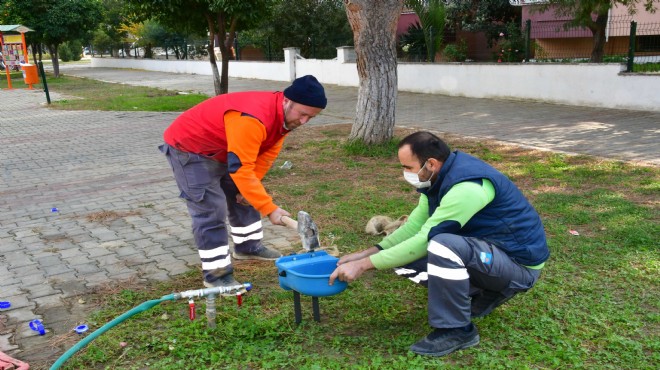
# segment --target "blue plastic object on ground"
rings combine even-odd
[[[3,301],[1,302],[0,303],[0,310],[9,309],[11,307],[11,303],[7,301]]]
[[[86,325],[79,325],[74,329],[76,333],[81,334],[87,331],[88,330],[88,326]]]
[[[29,325],[32,330],[38,332],[40,336],[41,335],[45,335],[45,329],[41,321],[37,319],[30,321]]]
[[[336,268],[338,258],[327,254],[324,250],[280,257],[275,262],[278,272],[280,286],[286,290],[294,290],[302,294],[314,297],[330,296],[338,294],[344,291],[347,287],[347,283],[336,280],[332,286],[328,284],[329,277]]]

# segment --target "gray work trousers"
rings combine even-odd
[[[460,236],[452,234],[438,234],[429,242],[427,256],[395,270],[397,274],[405,277],[428,288],[428,318],[430,326],[437,328],[451,328],[467,326],[471,321],[471,310],[472,298],[486,291],[500,295],[502,303],[516,294],[530,289],[539,278],[540,270],[530,269],[515,262],[500,249],[480,239]]]
[[[228,233],[226,221],[229,221],[234,248],[237,252],[246,254],[257,253],[262,247],[263,229],[260,213],[251,206],[242,205],[236,202],[236,197],[239,192],[228,172],[227,165],[203,155],[180,151],[166,144],[158,147],[166,156],[173,171],[176,182],[180,191],[180,197],[186,200],[187,207],[192,220],[192,228],[194,239],[200,255],[205,281],[212,282],[223,276],[233,272],[229,247]]]

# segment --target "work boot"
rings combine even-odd
[[[232,274],[228,274],[212,282],[203,281],[205,288],[222,287],[232,287],[237,286],[242,284],[235,279]],[[227,293],[222,295],[234,295],[238,292],[241,292],[242,295],[248,291],[243,287],[238,291],[235,290],[231,293]]]
[[[234,259],[241,260],[275,260],[283,255],[279,251],[263,246],[261,246],[256,252],[252,253],[240,253],[233,250],[232,256]]]
[[[467,331],[465,328],[441,329],[437,328],[421,340],[411,346],[410,350],[416,354],[430,356],[444,356],[457,350],[471,347],[477,345],[480,339],[475,325],[471,323]]]

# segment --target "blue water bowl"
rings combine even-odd
[[[347,287],[347,283],[336,280],[332,286],[328,284],[330,275],[335,270],[338,258],[327,254],[325,251],[318,251],[281,257],[276,260],[275,264],[278,269],[279,282],[281,287],[286,290],[294,290],[302,294],[315,297],[330,296],[338,294],[344,291]]]

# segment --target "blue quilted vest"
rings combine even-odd
[[[517,187],[504,175],[491,166],[477,158],[462,152],[452,152],[443,165],[436,181],[431,187],[419,191],[427,195],[429,203],[429,215],[432,215],[449,189],[458,183],[485,178],[491,181],[495,189],[495,198],[467,222],[457,234],[462,236],[479,238],[497,246],[517,263],[528,266],[534,266],[542,263],[548,259],[549,251],[543,226],[539,215]],[[432,229],[428,235],[429,240],[441,231]]]

